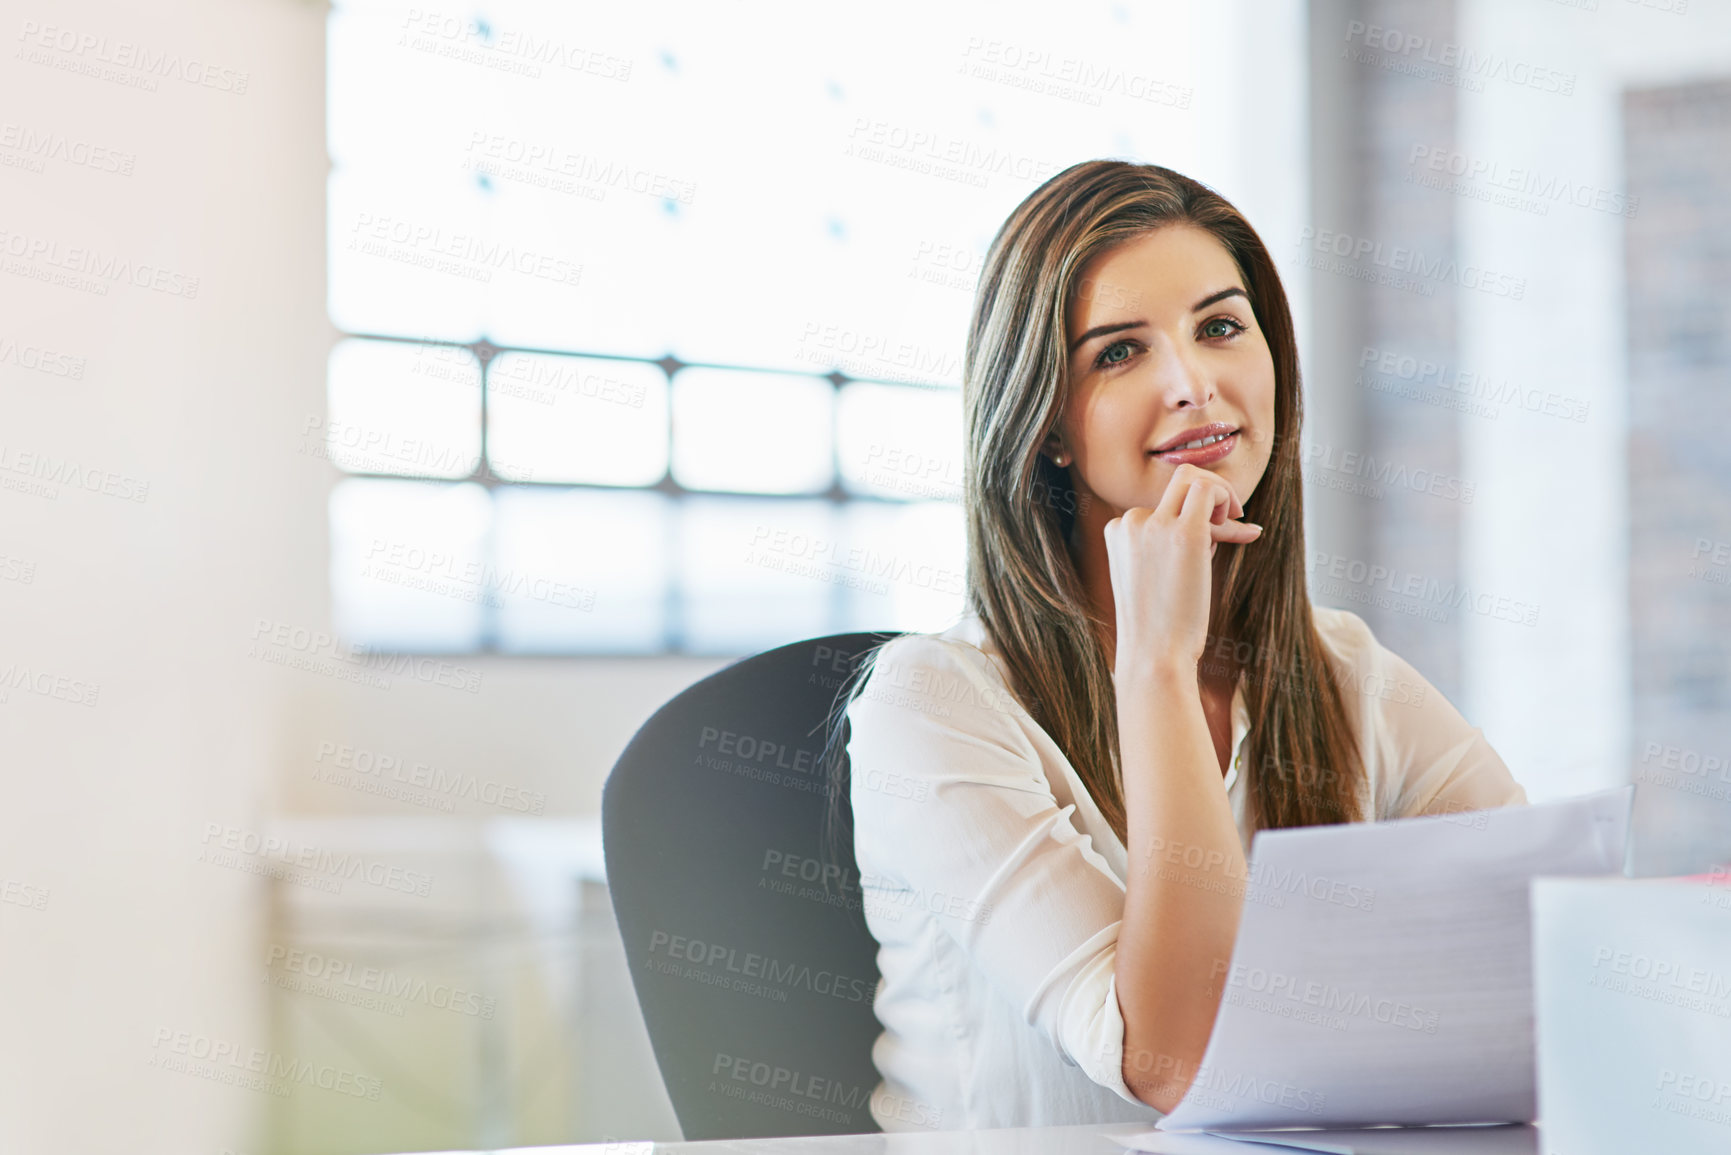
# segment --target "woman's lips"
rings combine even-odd
[[[1220,460],[1227,456],[1238,444],[1240,432],[1236,431],[1219,440],[1207,445],[1195,448],[1171,450],[1163,453],[1151,454],[1155,458],[1171,464],[1183,464],[1206,465]]]

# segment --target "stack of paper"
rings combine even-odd
[[[1166,1155],[1288,1155],[1295,1150],[1321,1152],[1330,1155],[1538,1155],[1538,1132],[1528,1124],[1491,1126],[1414,1127],[1243,1133],[1150,1131],[1132,1137],[1113,1137],[1128,1149]]]
[[[1203,1064],[1183,1101],[1158,1125],[1162,1131],[1526,1122],[1536,1117],[1529,882],[1540,875],[1604,876],[1621,874],[1633,788],[1627,786],[1567,801],[1425,818],[1261,832],[1253,842],[1249,885],[1231,965],[1216,977],[1224,995]]]

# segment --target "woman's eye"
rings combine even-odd
[[[1213,339],[1225,338],[1244,331],[1246,327],[1234,319],[1222,316],[1211,319],[1204,323],[1202,331],[1204,336]]]
[[[1121,364],[1131,356],[1130,341],[1119,341],[1113,343],[1102,350],[1096,364],[1101,366]],[[1122,356],[1114,355],[1121,351]]]

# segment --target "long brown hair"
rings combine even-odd
[[[1203,662],[1210,673],[1228,672],[1242,683],[1251,724],[1241,753],[1251,816],[1255,829],[1339,823],[1359,818],[1363,768],[1340,689],[1347,672],[1335,667],[1314,627],[1306,584],[1300,463],[1301,379],[1291,313],[1275,264],[1254,229],[1225,198],[1197,181],[1158,165],[1096,159],[1067,167],[1030,194],[1004,222],[986,255],[968,329],[964,365],[964,509],[967,538],[966,599],[995,644],[1013,692],[1071,762],[1120,840],[1127,838],[1113,677],[1080,574],[1068,546],[1078,509],[1068,472],[1038,450],[1061,417],[1069,392],[1065,309],[1086,286],[1080,276],[1092,257],[1156,228],[1185,223],[1210,232],[1233,256],[1274,361],[1276,426],[1269,466],[1245,507],[1244,519],[1265,528],[1250,548],[1221,542],[1212,563],[1226,570]],[[844,698],[862,685],[872,663],[866,660]]]

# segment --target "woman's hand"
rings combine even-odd
[[[1262,527],[1239,521],[1244,509],[1230,486],[1221,476],[1193,464],[1179,464],[1156,508],[1136,507],[1109,521],[1104,529],[1116,615],[1115,674],[1122,676],[1180,671],[1194,674],[1205,647],[1211,607],[1213,557],[1218,541],[1249,543],[1260,537]]]

